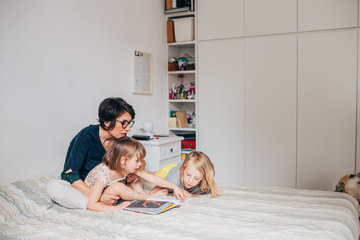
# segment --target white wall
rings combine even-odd
[[[165,75],[165,24],[163,10],[163,0],[139,0],[135,1],[115,0],[104,1],[84,0],[31,0],[0,0],[0,7],[0,168],[2,172],[0,176],[0,183],[37,177],[52,174],[61,174],[67,148],[74,135],[85,126],[96,123],[98,104],[105,98],[111,96],[121,96],[134,106],[136,113],[136,123],[132,132],[136,132],[140,123],[151,119],[155,124],[154,133],[166,133],[166,93],[164,81]],[[153,95],[135,95],[130,92],[131,60],[130,49],[150,51],[153,57]]]

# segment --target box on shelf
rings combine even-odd
[[[186,113],[186,111],[184,110],[180,110],[182,111],[177,111],[175,114],[177,122],[179,128],[187,128],[189,127],[188,124]]]
[[[181,141],[181,148],[185,148],[194,149],[196,148],[195,143],[195,139],[185,139]]]
[[[167,23],[167,43],[171,43],[175,42],[174,24],[175,23],[171,20],[168,20]]]
[[[186,67],[186,70],[195,70],[195,64],[194,63],[190,64],[188,63]]]
[[[178,128],[178,125],[176,117],[169,117],[168,122],[168,127],[171,128]]]
[[[177,42],[192,41],[195,39],[194,28],[194,17],[189,17],[185,18],[179,18],[173,19],[175,32],[175,41]]]
[[[178,71],[178,63],[168,63],[168,71]]]

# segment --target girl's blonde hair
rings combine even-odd
[[[106,153],[103,158],[102,161],[105,165],[109,167],[110,170],[114,170],[120,172],[120,173],[124,173],[124,169],[122,168],[121,161],[120,161],[123,156],[126,160],[131,159],[136,154],[137,158],[143,160],[146,154],[146,151],[142,144],[136,140],[132,138],[128,137],[123,137],[118,139],[113,140],[113,141],[110,148]]]
[[[202,174],[203,178],[200,183],[200,188],[203,192],[207,192],[211,191],[211,198],[213,198],[217,195],[221,194],[221,190],[219,189],[215,183],[214,179],[215,173],[214,167],[212,163],[207,155],[200,151],[192,151],[185,159],[180,169],[180,178],[182,185],[183,183],[184,186],[183,175],[185,169],[190,163]]]

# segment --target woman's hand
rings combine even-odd
[[[173,195],[177,198],[175,199],[181,200],[185,200],[184,193],[182,189],[177,186],[175,187],[174,187],[173,191]]]
[[[107,205],[115,205],[118,201],[120,197],[118,196],[112,195],[105,193],[104,193],[101,195],[100,202]]]

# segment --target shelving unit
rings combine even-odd
[[[183,70],[169,71],[166,65],[167,70],[166,79],[169,92],[168,97],[168,104],[167,118],[171,117],[170,114],[179,111],[185,110],[188,116],[191,115],[195,117],[189,123],[189,128],[180,128],[168,127],[169,134],[174,134],[179,136],[183,136],[186,141],[189,137],[186,136],[194,137],[196,142],[197,131],[196,124],[197,102],[197,69],[196,71],[197,63],[197,45],[196,34],[195,35],[195,39],[190,41],[176,42],[176,34],[175,37],[175,42],[167,43],[166,48],[166,54],[167,60],[174,58],[176,59],[181,58],[185,55],[190,56],[195,59],[195,67],[188,70]],[[166,21],[182,18],[196,17],[195,12],[180,12],[178,13],[165,14],[166,18]],[[184,86],[184,90],[189,90],[189,87],[192,87],[192,93],[185,96],[177,94],[175,89],[181,84]],[[190,149],[182,149],[181,153],[187,154],[192,150]],[[170,98],[171,90],[173,91],[173,99]],[[196,24],[194,24],[194,31],[196,32]]]

